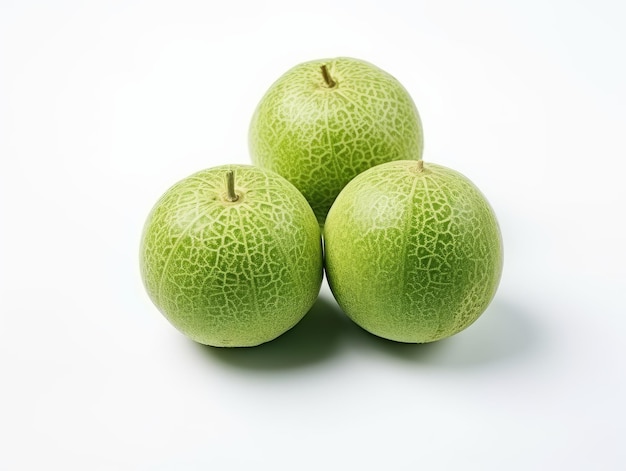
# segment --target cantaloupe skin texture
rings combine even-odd
[[[339,58],[315,60],[298,65],[287,72],[272,85],[260,101],[252,117],[249,132],[249,147],[253,163],[281,174],[296,186],[308,200],[322,226],[328,211],[341,189],[354,177],[368,168],[387,161],[406,159],[421,159],[423,144],[422,124],[415,104],[406,89],[391,75],[370,63],[357,59],[341,57]],[[333,84],[327,83],[321,70],[324,65]]]
[[[339,305],[354,322],[375,335],[398,342],[421,343],[436,341],[454,335],[471,325],[485,310],[495,295],[502,272],[503,255],[501,233],[493,210],[478,188],[463,175],[449,168],[421,161],[397,161],[383,164],[368,170],[351,181],[340,194],[329,212],[324,230],[326,273],[330,287]]]
[[[141,275],[150,298],[172,325],[194,341],[207,345],[227,347],[255,346],[272,340],[293,327],[311,308],[319,292],[323,275],[321,238],[318,223],[308,203],[293,185],[277,174],[247,165],[226,165],[198,172],[182,180],[169,189],[154,206],[145,224],[140,251]],[[228,201],[226,177],[228,170],[233,171],[237,201]]]

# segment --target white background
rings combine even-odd
[[[0,469],[160,470],[243,469],[308,470],[329,469],[626,470],[626,341],[625,165],[626,157],[626,10],[622,1],[386,1],[135,1],[0,1]],[[349,55],[370,61],[396,76],[412,95],[423,117],[426,159],[460,170],[486,194],[499,217],[505,245],[505,269],[496,299],[476,324],[453,338],[430,345],[405,345],[379,340],[356,327],[341,313],[324,282],[320,299],[301,324],[274,342],[252,349],[223,350],[199,346],[188,340],[166,322],[146,296],[138,272],[138,245],[143,222],[158,197],[175,182],[200,169],[231,162],[248,163],[247,128],[253,109],[270,84],[290,67],[309,59]]]

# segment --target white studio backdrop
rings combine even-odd
[[[0,469],[186,470],[205,469],[592,469],[625,469],[626,398],[625,212],[626,7],[618,1],[442,2],[363,1],[271,2],[132,1],[0,1],[0,418]],[[276,341],[254,349],[222,350],[195,345],[170,326],[146,297],[138,272],[138,240],[149,209],[169,186],[197,170],[226,163],[249,163],[246,129],[255,106],[271,83],[290,67],[309,59],[347,55],[370,61],[394,75],[412,95],[424,120],[425,159],[462,171],[484,192],[498,215],[504,239],[505,265],[501,286],[491,306],[473,326],[456,336],[432,345],[399,345],[367,335],[343,316],[325,282],[318,303],[299,325]]]

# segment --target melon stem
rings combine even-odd
[[[322,75],[325,81],[329,88],[332,88],[336,86],[336,82],[333,80],[329,73],[325,64],[324,63],[321,67],[321,69]]]
[[[227,200],[230,202],[236,202],[239,198],[235,191],[235,182],[234,173],[232,170],[228,170],[226,175],[227,185]]]
[[[421,159],[417,161],[417,171],[419,172],[423,172],[424,168],[424,163]]]

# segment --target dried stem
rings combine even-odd
[[[336,86],[336,82],[331,77],[325,64],[321,66],[321,68],[322,74],[325,81],[329,88],[332,88]]]
[[[235,191],[235,183],[234,172],[231,170],[229,170],[226,175],[227,183],[227,200],[230,202],[236,202],[239,198]]]

